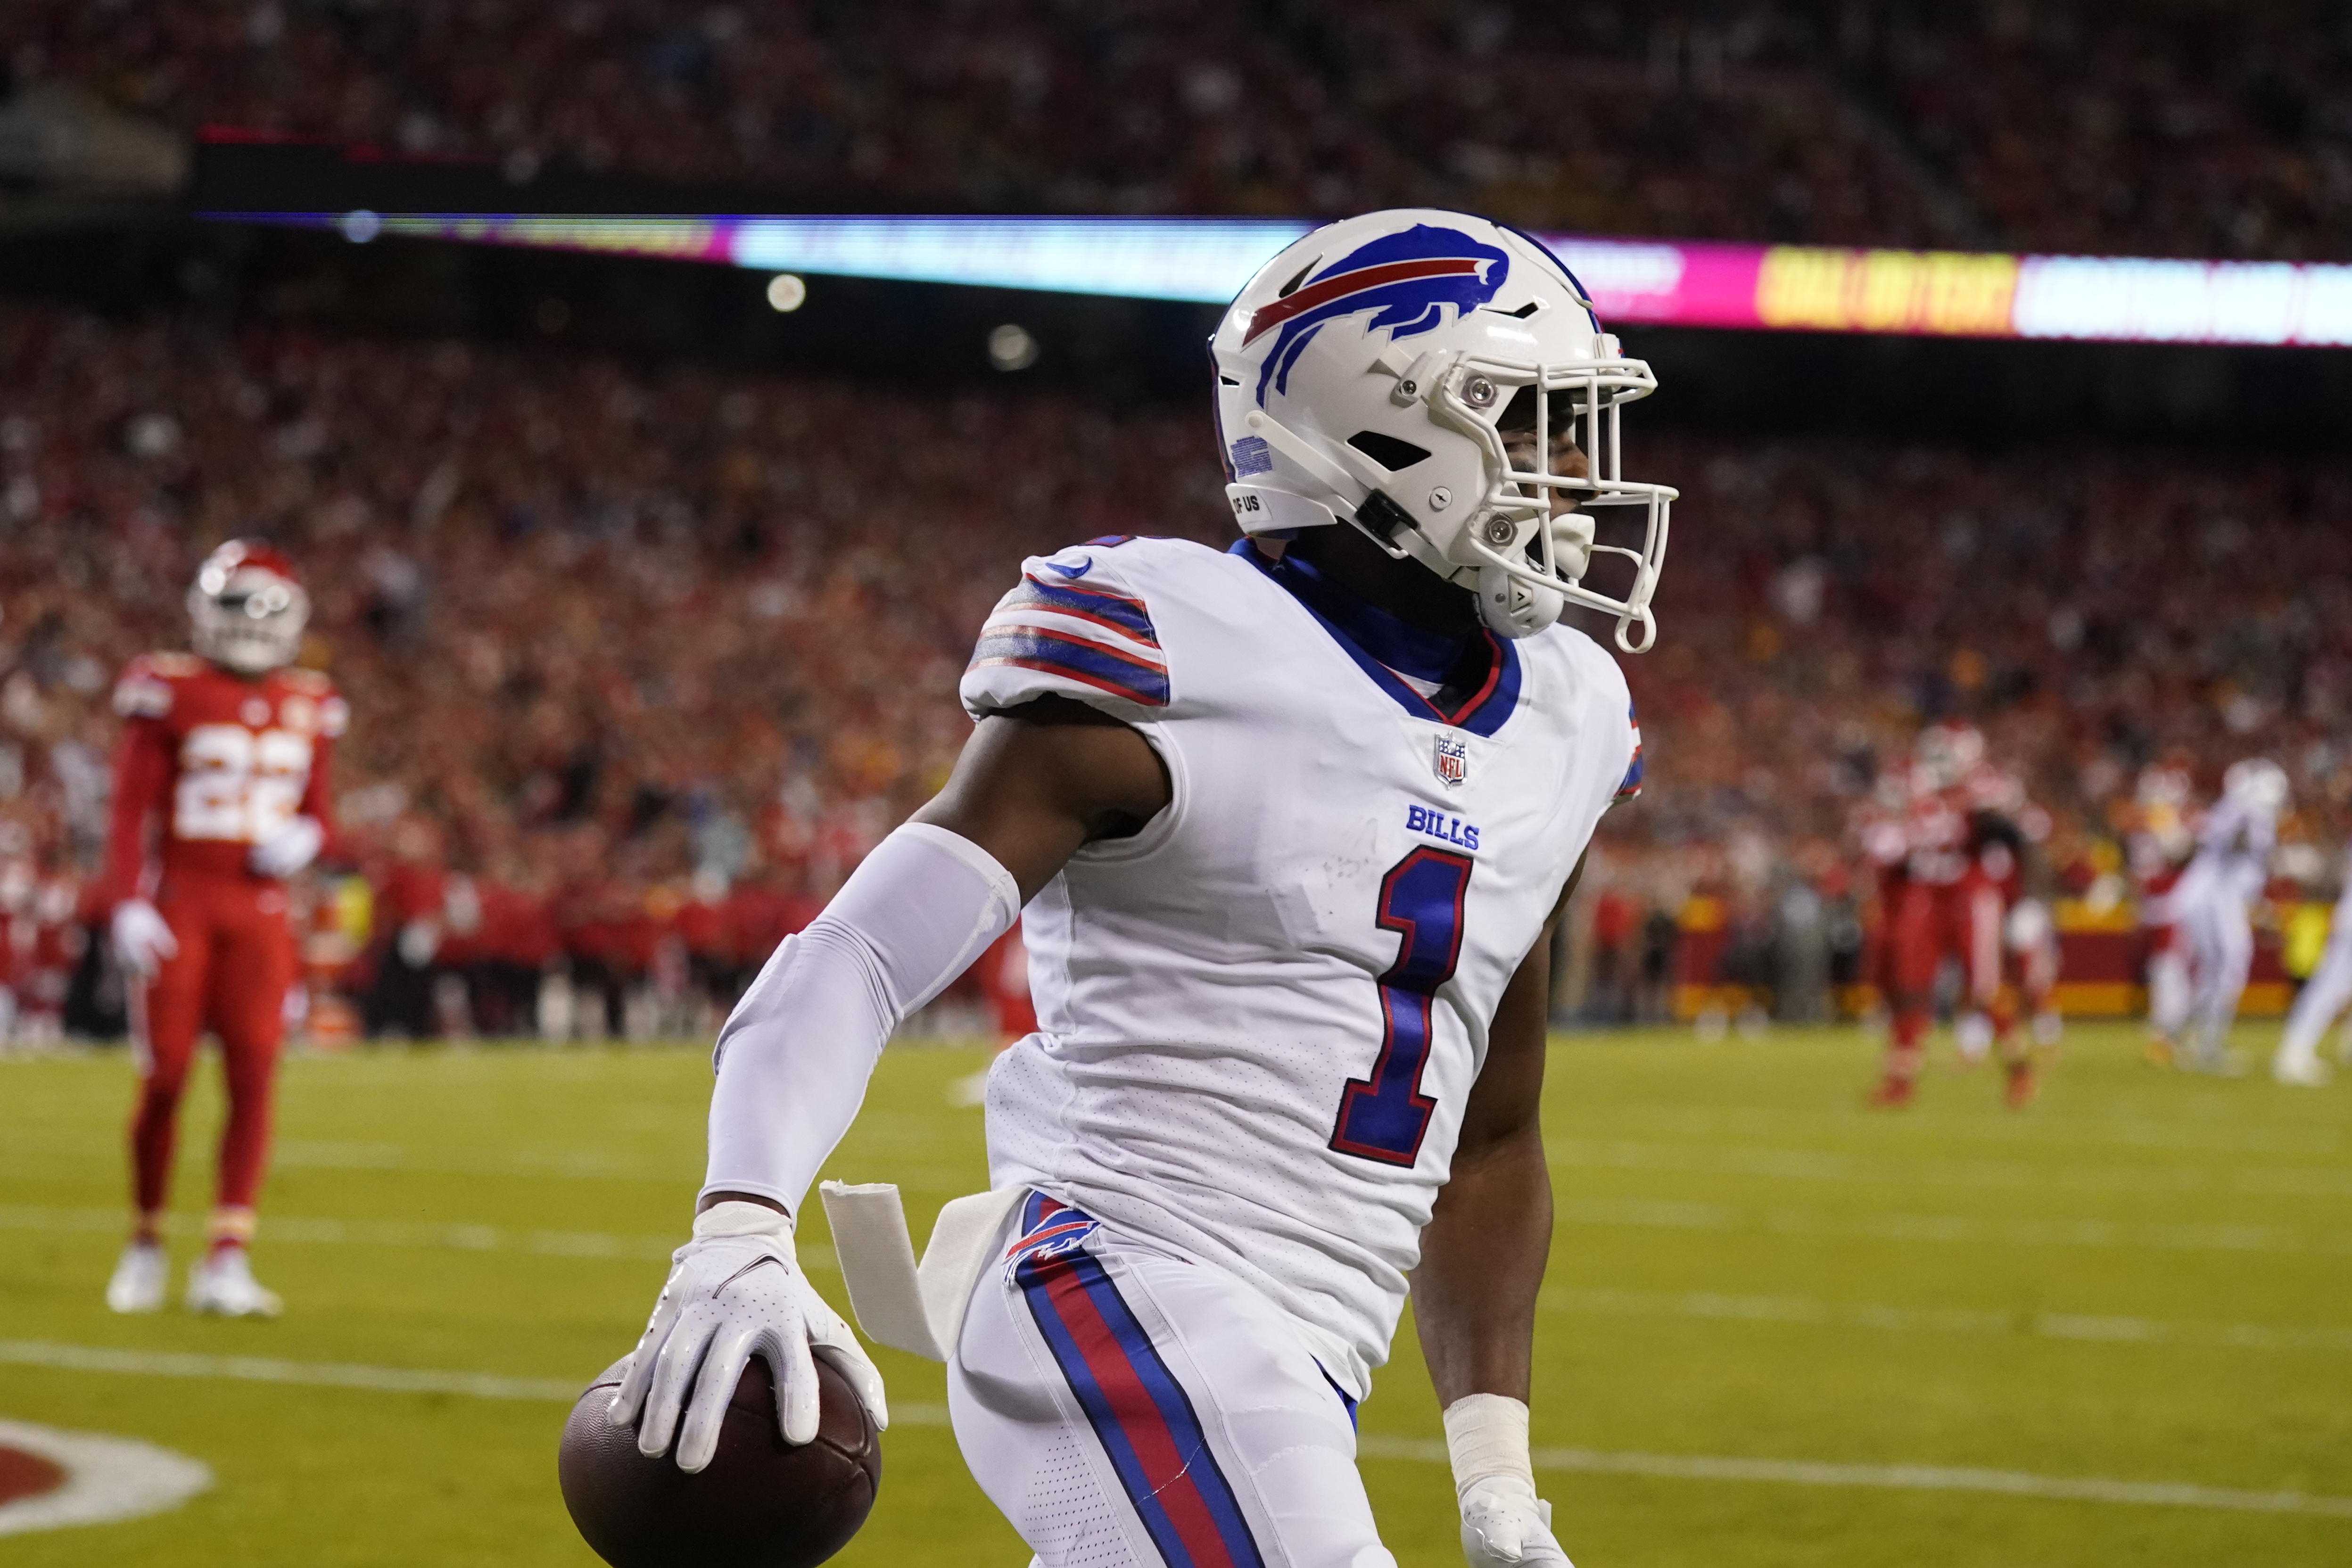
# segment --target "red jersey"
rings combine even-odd
[[[117,684],[113,701],[125,724],[117,756],[102,902],[106,907],[143,892],[150,862],[148,823],[159,823],[159,865],[163,879],[258,880],[248,868],[249,850],[302,815],[331,829],[327,771],[332,742],[348,726],[348,707],[324,674],[285,668],[248,680],[192,654],[159,651],[132,660]]]
[[[1949,798],[1916,767],[1899,765],[1882,775],[1860,817],[1858,836],[1865,854],[1877,866],[1883,881],[1904,880],[1935,886],[1956,884],[1966,871],[1967,818]]]

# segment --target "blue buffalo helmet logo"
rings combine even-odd
[[[1265,363],[1255,392],[1262,407],[1269,382],[1286,395],[1287,373],[1317,331],[1330,321],[1377,310],[1366,330],[1388,330],[1392,341],[1422,333],[1445,324],[1449,305],[1455,318],[1491,300],[1508,275],[1507,253],[1454,229],[1419,224],[1411,229],[1375,239],[1326,268],[1292,292],[1265,305],[1252,315],[1244,344],[1278,327],[1280,333]]]

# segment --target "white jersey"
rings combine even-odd
[[[1604,809],[1639,785],[1640,747],[1622,671],[1591,638],[1563,626],[1514,643],[1491,638],[1483,687],[1422,689],[1363,645],[1383,628],[1414,636],[1376,614],[1343,636],[1331,592],[1240,545],[1231,553],[1181,541],[1114,539],[1031,560],[985,628],[960,693],[975,717],[1051,693],[1086,701],[1136,726],[1167,765],[1172,802],[1135,837],[1087,846],[1030,905],[1024,921],[1040,1029],[1001,1056],[988,1081],[987,1130],[992,1185],[1029,1184],[1114,1226],[1229,1268],[1295,1318],[1329,1375],[1358,1398],[1387,1352],[1500,996],[1536,942]]]
[[[2258,902],[2268,881],[2270,858],[2276,841],[2276,815],[2226,795],[2213,804],[2200,829],[2198,848],[2171,895],[2173,909],[2183,912],[2192,904],[2210,900],[2233,902],[2242,909]]]

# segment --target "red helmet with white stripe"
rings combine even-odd
[[[186,600],[192,621],[191,646],[202,656],[240,674],[256,675],[290,664],[298,655],[310,610],[310,602],[289,558],[267,543],[233,539],[215,549],[201,567]]]

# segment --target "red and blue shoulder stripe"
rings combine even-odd
[[[1629,702],[1629,723],[1632,727],[1633,751],[1628,769],[1612,799],[1612,804],[1632,799],[1639,795],[1643,786],[1644,770],[1643,746],[1637,714],[1633,705]]]
[[[1146,604],[1139,598],[1101,584],[1085,584],[1072,577],[1055,582],[1032,574],[1001,601],[982,632],[970,668],[1013,667],[1055,675],[1147,707],[1166,706],[1171,696],[1166,659]]]

